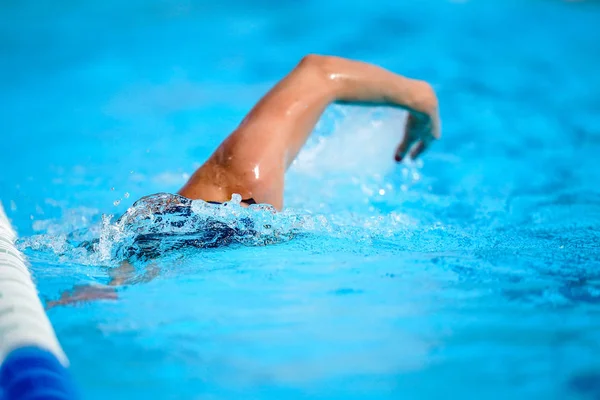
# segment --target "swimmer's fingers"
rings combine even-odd
[[[413,147],[410,154],[410,158],[414,160],[418,157],[426,150],[427,146],[425,140],[421,140]]]
[[[411,151],[411,158],[414,159],[418,158],[422,153],[430,147],[431,143],[435,141],[440,139],[441,135],[440,124],[439,118],[436,114],[429,124],[429,128],[427,132],[421,139],[413,148]]]
[[[395,156],[395,160],[398,162],[401,162],[410,148],[414,143],[414,140],[412,140],[406,135],[404,139],[402,141],[397,148]]]
[[[406,123],[405,135],[396,150],[395,159],[397,162],[401,162],[404,158],[412,146],[416,143],[419,138],[416,127],[417,122],[415,117],[411,114],[409,114]]]
[[[426,150],[430,147],[431,143],[434,139],[432,138],[425,138],[421,140],[411,149],[410,156],[413,160],[417,158]]]
[[[438,140],[441,136],[439,117],[436,110],[429,118],[421,119],[410,113],[406,123],[406,133],[397,150],[395,159],[399,162],[403,160],[409,150],[411,159],[415,159],[421,155],[424,151],[428,149],[433,141]]]

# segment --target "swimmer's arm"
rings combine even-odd
[[[46,302],[46,309],[50,309],[55,307],[85,303],[100,300],[118,300],[117,288],[125,285],[149,282],[157,276],[159,271],[158,267],[153,264],[149,264],[142,275],[137,275],[134,267],[129,262],[125,261],[117,267],[112,269],[109,273],[110,279],[107,285],[94,284],[76,285],[70,290],[64,291],[59,299]]]
[[[142,274],[137,270],[127,261],[123,261],[118,267],[109,272],[110,280],[108,283],[109,286],[116,287],[141,283],[146,283],[151,281],[158,276],[160,269],[156,264],[152,263],[146,265]]]
[[[83,285],[76,285],[70,290],[64,291],[59,299],[55,300],[46,301],[46,309],[48,310],[55,307],[85,303],[100,300],[116,300],[118,297],[117,292],[114,287],[94,284],[92,285],[87,284]]]
[[[282,144],[285,148],[284,164],[287,169],[306,141],[324,110],[329,104],[337,102],[364,105],[386,105],[406,109],[409,113],[405,134],[396,151],[396,160],[401,161],[408,151],[412,149],[411,157],[416,157],[422,153],[432,141],[440,138],[440,128],[437,97],[432,87],[426,82],[407,78],[372,64],[331,56],[308,55],[283,79],[260,100],[237,129],[224,144],[228,150],[235,149],[237,154],[244,151],[237,149],[239,142],[250,151],[255,152],[256,142],[261,146],[272,148],[272,154],[276,154]],[[251,137],[254,144],[248,143],[247,137]],[[269,147],[260,139],[269,140]],[[285,140],[281,145],[279,140]]]
[[[196,171],[179,193],[187,198],[220,201],[228,201],[232,193],[238,193],[244,198],[253,198],[259,203],[268,203],[280,210],[283,205],[284,175],[311,133],[326,107],[333,102],[378,105],[389,105],[406,109],[409,113],[404,135],[395,152],[395,159],[400,162],[409,151],[412,158],[419,156],[432,142],[440,137],[440,129],[437,98],[431,86],[425,82],[406,78],[371,64],[335,57],[310,55],[303,58],[299,64],[258,102],[234,132],[224,141],[203,166]]]

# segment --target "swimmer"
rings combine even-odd
[[[241,194],[243,206],[258,203],[271,205],[280,211],[283,207],[284,175],[306,141],[327,106],[333,103],[368,105],[385,105],[400,108],[408,111],[405,133],[394,153],[395,161],[400,162],[407,156],[414,159],[420,155],[436,140],[440,138],[440,124],[437,98],[431,86],[426,82],[407,78],[371,64],[330,56],[308,55],[286,76],[259,101],[239,125],[193,175],[178,193],[187,199],[218,203],[229,201],[233,194]],[[65,292],[61,298],[47,303],[47,308],[98,299],[116,299],[115,286],[152,279],[158,271],[151,265],[143,277],[137,276],[132,265],[126,261],[111,271],[109,286],[76,286],[72,292]],[[161,239],[153,237],[144,239],[154,241]],[[179,204],[172,204],[175,209],[181,208]]]
[[[184,197],[218,203],[229,201],[233,194],[241,194],[244,204],[266,203],[281,211],[284,204],[283,193],[285,172],[300,151],[327,106],[332,103],[340,103],[366,105],[386,105],[407,110],[409,114],[404,135],[395,152],[395,161],[400,162],[407,156],[416,158],[440,137],[440,124],[438,112],[438,102],[434,91],[428,83],[404,77],[371,64],[330,56],[308,55],[286,76],[259,101],[239,125],[193,175],[178,193]]]

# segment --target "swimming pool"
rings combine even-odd
[[[0,150],[0,196],[21,237],[20,246],[28,256],[43,299],[54,299],[75,284],[108,281],[108,270],[119,262],[113,258],[113,225],[102,220],[102,214],[120,215],[137,199],[151,192],[175,191],[238,122],[255,101],[306,52],[330,53],[374,62],[401,73],[431,81],[440,97],[444,136],[418,165],[394,166],[392,156],[403,114],[389,111],[332,106],[287,178],[285,214],[270,217],[277,243],[169,253],[159,261],[155,279],[121,289],[118,300],[52,309],[49,314],[86,398],[287,398],[435,398],[449,393],[466,398],[597,398],[600,394],[600,177],[596,160],[600,147],[599,4],[595,2],[522,1],[316,2],[237,1],[203,2],[153,0],[40,6],[38,1],[5,2],[0,6],[2,143]],[[91,237],[103,237],[106,251],[89,255],[71,243]]]

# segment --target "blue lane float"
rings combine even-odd
[[[12,228],[1,204],[0,205],[0,377],[1,398],[8,400],[39,400],[43,399],[70,400],[78,398],[72,379],[68,371],[68,361],[57,339],[39,298],[24,257],[15,247],[16,234]]]

